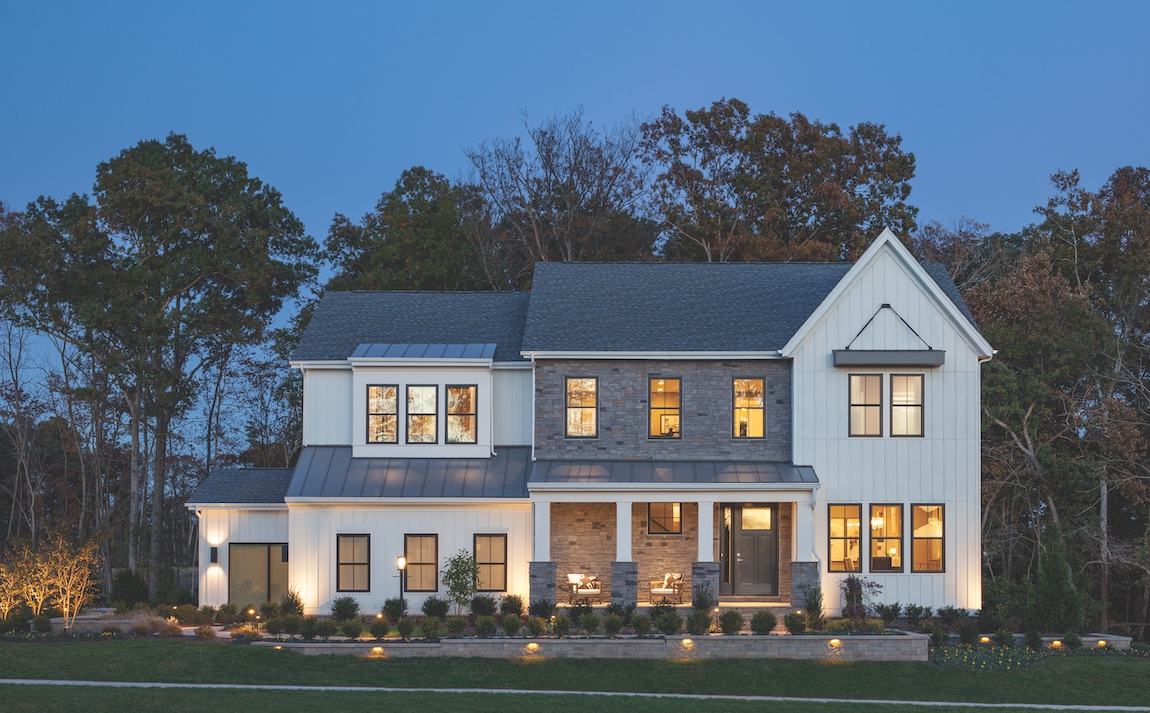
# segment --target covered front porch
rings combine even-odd
[[[789,607],[792,602],[802,602],[802,590],[819,582],[819,568],[815,554],[813,505],[818,482],[810,468],[800,469],[788,464],[707,464],[711,468],[683,470],[692,463],[661,464],[627,463],[631,479],[622,481],[611,463],[575,463],[553,462],[537,464],[530,486],[533,512],[533,559],[530,565],[530,598],[561,602],[588,598],[592,603],[645,604],[668,599],[674,603],[690,604],[695,586],[706,586],[724,607]],[[647,466],[659,479],[635,480],[636,466]],[[687,475],[698,478],[701,470],[705,482],[685,482]]]

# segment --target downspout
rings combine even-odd
[[[811,489],[810,494],[811,522],[811,555],[817,564],[821,579],[822,567],[822,561],[818,554],[817,541],[817,533],[818,529],[816,525],[817,486]]]
[[[489,397],[490,450],[490,455],[493,457],[497,455],[495,448],[495,407],[494,409],[495,395],[494,362],[492,359],[488,366],[492,389],[492,393]]]

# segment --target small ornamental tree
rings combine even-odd
[[[98,562],[98,542],[93,539],[79,545],[72,544],[61,534],[56,534],[43,549],[40,555],[45,578],[49,588],[51,601],[62,611],[65,629],[70,631],[81,608],[91,601],[95,590],[94,571]]]
[[[18,607],[22,600],[20,587],[13,569],[0,562],[0,621],[7,619],[12,611]]]
[[[479,567],[473,555],[468,551],[461,549],[453,556],[445,558],[441,579],[450,600],[456,605],[456,615],[460,615],[464,607],[469,603],[476,592],[479,573]]]
[[[22,599],[31,610],[33,616],[39,616],[44,612],[52,596],[52,589],[44,559],[39,553],[23,544],[17,555],[12,571],[20,589]]]

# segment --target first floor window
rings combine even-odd
[[[437,386],[432,385],[422,386],[407,386],[407,443],[437,443]]]
[[[565,436],[572,438],[597,438],[597,378],[591,377],[566,377],[566,421]]]
[[[649,378],[649,438],[681,438],[680,418],[681,412],[681,378]]]
[[[477,443],[477,386],[447,386],[447,443]]]
[[[853,437],[862,436],[882,436],[882,406],[881,391],[882,376],[878,374],[851,374],[849,378],[849,435]]]
[[[829,572],[861,572],[861,506],[857,504],[831,504],[829,508]]]
[[[404,552],[407,564],[405,578],[405,591],[416,592],[424,591],[428,592],[437,591],[438,580],[437,557],[437,535],[410,535],[405,535],[405,547]]]
[[[337,591],[356,592],[366,592],[370,590],[370,536],[365,534],[355,535],[337,535]]]
[[[944,572],[943,551],[944,537],[943,518],[943,505],[912,505],[912,572]]]
[[[733,438],[762,438],[764,434],[764,379],[734,379],[734,415],[733,419],[734,427]]]
[[[870,505],[870,549],[871,555],[870,566],[871,572],[893,572],[902,571],[902,558],[903,554],[902,541],[902,505]]]
[[[476,534],[474,538],[474,555],[478,566],[477,591],[507,591],[507,536],[503,534],[493,535],[482,535]]]
[[[923,436],[923,375],[891,374],[891,436]]]
[[[367,443],[397,443],[398,434],[397,385],[368,385],[368,426]]]
[[[288,591],[288,545],[283,543],[267,544],[231,543],[229,547],[228,575],[229,579],[229,602],[241,607],[261,604],[268,601],[278,601]]]
[[[663,534],[682,534],[681,503],[650,503],[648,506],[649,510],[648,519],[648,534],[656,535]]]

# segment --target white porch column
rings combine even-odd
[[[534,556],[532,561],[541,562],[550,561],[551,502],[546,501],[532,503],[533,521]]]
[[[714,547],[714,501],[699,501],[698,506],[697,562],[715,562]]]
[[[616,562],[632,562],[632,504],[628,502],[616,502]]]
[[[813,492],[810,498],[797,498],[794,504],[794,525],[793,529],[795,546],[794,551],[794,560],[800,562],[808,562],[815,561],[814,550],[815,539],[814,541],[815,530],[814,511],[815,500]]]

